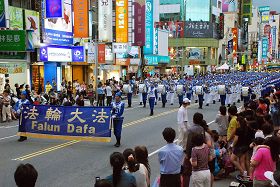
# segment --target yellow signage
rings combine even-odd
[[[116,0],[116,42],[119,43],[127,43],[128,41],[128,0]]]

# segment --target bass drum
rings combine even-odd
[[[166,92],[166,89],[164,85],[158,85],[158,87],[157,89],[158,93],[161,93],[159,94],[164,93]]]
[[[178,94],[182,94],[184,90],[184,89],[183,85],[177,85],[176,88],[176,93]]]
[[[128,84],[124,84],[123,87],[123,92],[127,94],[128,92],[129,94],[129,85]]]
[[[145,91],[145,84],[139,84],[139,93],[144,93]]]
[[[196,86],[195,90],[195,94],[199,95],[203,95],[203,90],[202,86]]]
[[[242,87],[242,96],[245,97],[249,96],[249,87]]]
[[[221,95],[225,95],[226,94],[226,90],[225,85],[218,85],[218,94]]]

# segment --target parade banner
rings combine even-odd
[[[98,5],[98,23],[99,37],[99,41],[104,42],[112,42],[113,33],[112,28],[113,30],[112,23],[113,23],[112,18],[112,0],[108,0],[104,1],[105,0],[99,0]]]
[[[79,107],[73,106],[69,107],[59,106],[33,105],[25,105],[23,107],[19,122],[19,130],[18,135],[36,138],[58,139],[69,140],[93,141],[98,142],[111,142],[111,107]]]
[[[145,12],[146,18],[146,22],[145,20],[146,25],[145,36],[146,39],[144,49],[144,54],[153,54],[153,44],[154,30],[153,7],[153,0],[146,0],[146,14]]]
[[[145,44],[145,16],[142,15],[145,15],[145,0],[134,0],[133,4],[134,8],[134,41],[133,45],[136,46],[144,46]]]
[[[3,27],[5,28],[6,26],[6,18],[5,11],[6,13],[5,8],[5,0],[0,0],[0,28]]]
[[[9,7],[9,28],[12,29],[18,30],[22,30],[24,29],[23,26],[23,9],[21,8],[10,6]]]
[[[128,0],[116,0],[116,42],[123,43],[127,43],[128,41]]]
[[[77,38],[85,38],[89,37],[89,21],[88,23],[89,15],[88,7],[89,9],[88,0],[75,0],[73,1],[74,19],[74,37]]]

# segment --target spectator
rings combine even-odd
[[[45,86],[45,91],[48,95],[49,93],[52,88],[52,86],[48,80],[47,83]]]
[[[76,101],[76,105],[79,106],[85,106],[84,103],[84,98],[81,92],[80,94]]]
[[[8,121],[10,122],[12,118],[11,117],[11,104],[10,106],[11,100],[11,96],[10,98],[8,90],[4,90],[3,95],[3,99],[2,103],[3,101],[2,114],[2,118],[3,122],[6,122],[7,115],[8,117]]]
[[[98,181],[97,181],[94,186],[95,187],[113,187],[111,183],[107,180],[103,179],[102,179]]]
[[[258,108],[262,109],[263,113],[266,114],[267,110],[267,105],[265,103],[264,99],[262,98],[259,99],[259,104]]]
[[[20,164],[17,168],[14,174],[14,178],[17,186],[20,187],[35,187],[35,185],[38,175],[38,173],[34,167],[30,164]]]
[[[160,166],[160,186],[163,187],[180,187],[181,185],[180,172],[181,174],[181,167],[183,159],[183,148],[175,144],[174,141],[176,134],[175,130],[171,128],[165,128],[162,134],[167,143],[164,147],[160,149],[158,154]]]
[[[112,101],[112,89],[109,82],[106,84],[106,89],[105,87],[106,92],[107,106],[110,106]]]
[[[274,172],[276,169],[276,163],[279,159],[279,141],[278,137],[272,137],[267,139],[266,139],[264,143],[265,146],[262,146],[258,148],[255,155],[252,159],[250,164],[253,169],[253,186],[256,187],[270,187],[270,182],[264,175],[265,172],[268,171]]]
[[[20,98],[21,93],[20,88],[18,83],[15,84],[17,98]]]
[[[96,106],[104,106],[105,105],[104,100],[105,95],[104,91],[102,87],[102,83],[100,82],[98,85],[97,91],[98,97],[98,105]]]
[[[148,185],[148,172],[146,168],[143,164],[139,163],[136,161],[136,157],[135,152],[131,149],[126,149],[123,153],[124,158],[127,166],[125,169],[126,172],[134,176],[136,180],[136,187],[147,187]]]
[[[231,143],[230,144],[234,141],[233,140],[236,130],[239,126],[237,120],[237,110],[236,106],[233,106],[229,107],[228,111],[230,119],[229,125],[227,131],[227,141]]]
[[[107,180],[112,183],[114,187],[136,187],[136,182],[135,178],[131,175],[122,170],[125,161],[123,156],[122,154],[118,152],[115,152],[111,154],[110,159],[110,163],[113,169],[113,174],[105,178]]]
[[[136,146],[134,150],[135,151],[136,159],[137,161],[145,166],[148,172],[148,186],[150,186],[150,182],[151,172],[150,166],[148,158],[148,152],[146,147],[144,146]]]
[[[190,161],[192,166],[192,183],[193,187],[210,187],[211,185],[211,174],[209,169],[208,162],[212,160],[213,159],[211,155],[210,150],[206,144],[204,143],[205,141],[205,137],[201,134],[195,134],[192,138],[192,142],[195,147],[192,148],[191,157]]]
[[[88,96],[90,103],[91,106],[93,106],[94,98],[94,93],[93,86],[91,83],[88,87]]]
[[[265,177],[271,181],[271,185],[275,187],[280,187],[280,171],[275,171],[274,173],[270,171],[266,171],[264,175],[265,175]]]
[[[187,143],[188,127],[188,115],[187,106],[190,105],[190,100],[188,98],[184,98],[183,101],[182,105],[179,109],[178,113],[177,114],[177,122],[179,126],[178,127],[179,136],[178,137],[178,142],[177,144],[183,148],[185,148]]]
[[[216,123],[218,124],[218,133],[220,137],[220,139],[226,140],[228,124],[229,124],[227,112],[227,110],[225,106],[220,106],[219,111],[219,112],[216,117],[215,122]]]

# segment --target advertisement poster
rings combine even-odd
[[[104,64],[105,62],[105,46],[107,45],[103,44],[99,44],[98,47],[98,64]]]
[[[23,10],[22,8],[12,7],[14,6],[9,6],[9,17],[10,21],[9,25],[10,29],[14,29],[21,30],[25,29],[23,27]]]
[[[264,23],[269,23],[270,14],[269,16],[270,12],[270,6],[261,6],[263,7],[259,7],[259,11],[261,18],[261,22]]]
[[[145,0],[136,0],[133,2],[134,10],[134,44],[132,45],[137,46],[144,46],[145,44],[145,16],[142,15],[145,15]]]
[[[75,0],[73,1],[74,19],[74,37],[77,38],[87,38],[89,35],[89,23],[88,21],[89,17],[89,13],[88,9],[89,5],[88,4],[88,0]]]
[[[184,22],[178,21],[179,22],[169,21],[167,22],[156,22],[155,24],[155,28],[159,28],[159,29],[168,31],[168,36],[171,38],[184,38]]]
[[[98,5],[98,23],[99,37],[99,41],[104,42],[112,42],[113,34],[112,28],[113,30],[112,23],[113,23],[112,18],[112,0],[99,0]]]
[[[188,21],[186,22],[185,23],[185,30],[184,28],[185,33],[185,37],[192,38],[213,38],[213,24],[209,22],[201,21]]]
[[[64,13],[63,10],[64,6],[63,8],[63,0],[45,0],[46,9],[45,12],[45,17],[48,18],[62,18]]]
[[[32,30],[32,37],[34,46],[38,47],[40,44],[40,25],[39,16],[39,12],[34,11],[30,10],[24,10],[25,12],[25,20],[26,30]]]
[[[6,27],[6,23],[5,8],[5,2],[4,1],[6,0],[0,0],[0,29],[2,27]]]
[[[116,0],[116,42],[123,43],[127,43],[128,41],[128,0]]]
[[[222,0],[222,12],[236,12],[238,8],[238,0]]]
[[[113,57],[112,46],[110,45],[106,45],[105,48],[105,58],[106,64],[112,64],[113,62]]]
[[[64,3],[64,11],[63,18],[59,18],[45,19],[44,22],[44,43],[53,44],[64,45],[68,45],[73,44],[73,31],[72,12],[72,7],[71,0],[65,0]]]
[[[153,47],[154,43],[153,42],[154,32],[154,28],[153,11],[153,0],[146,0],[146,28],[145,32],[146,38],[146,45],[144,47],[144,54],[153,54]]]

